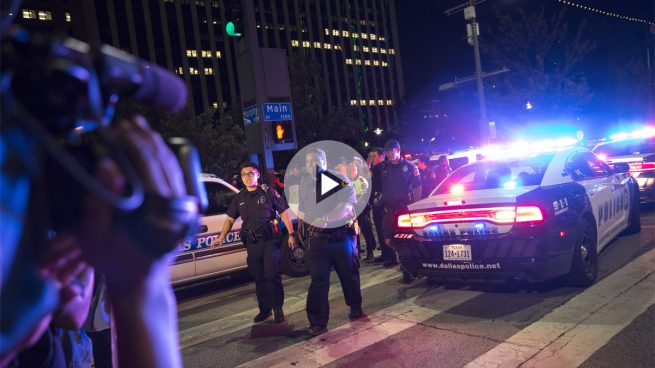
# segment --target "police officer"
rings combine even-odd
[[[397,211],[405,207],[412,202],[419,200],[422,194],[421,180],[419,170],[417,166],[401,157],[400,146],[398,140],[387,140],[384,147],[385,155],[387,159],[383,166],[379,169],[382,185],[382,201],[385,209],[384,224],[384,241],[387,246],[392,246],[391,240],[393,235],[395,224],[395,218]],[[397,259],[394,251],[385,261],[383,265],[386,267],[391,267],[397,265]],[[408,283],[413,280],[413,276],[407,272],[403,270],[403,282]]]
[[[262,322],[271,316],[271,309],[273,310],[275,322],[280,323],[286,320],[282,309],[284,296],[280,273],[280,239],[273,226],[276,211],[281,214],[281,218],[289,232],[288,246],[294,249],[296,245],[296,235],[293,229],[293,225],[289,217],[287,202],[273,188],[257,185],[260,174],[259,167],[253,162],[245,162],[240,165],[240,175],[245,187],[233,199],[228,209],[226,222],[214,246],[221,246],[226,236],[229,232],[236,218],[241,217],[243,221],[241,231],[241,238],[246,247],[248,269],[256,281],[256,293],[260,312],[254,318],[255,323]]]
[[[377,237],[382,255],[374,259],[374,263],[382,263],[393,256],[393,252],[384,242],[383,222],[384,218],[384,208],[382,200],[382,187],[380,171],[385,161],[384,149],[381,147],[374,147],[369,154],[369,156],[372,180],[372,194],[370,198],[373,215],[373,222],[375,225]]]
[[[326,153],[322,150],[315,147],[307,152],[305,158],[305,167],[308,174],[301,183],[299,189],[299,210],[298,214],[304,229],[306,249],[305,261],[311,277],[311,282],[308,293],[306,309],[310,326],[308,332],[313,336],[324,333],[329,319],[329,305],[328,298],[331,268],[334,267],[343,289],[345,302],[350,308],[350,320],[358,319],[364,315],[361,306],[362,301],[360,285],[358,250],[353,229],[349,227],[355,215],[354,210],[356,195],[352,184],[348,179],[334,171],[329,173],[341,179],[345,186],[332,195],[334,200],[316,201],[317,176],[327,171]]]

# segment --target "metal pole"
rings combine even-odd
[[[478,30],[477,16],[471,19],[472,36],[474,52],[476,73],[475,71],[478,93],[478,98],[480,113],[479,130],[480,128],[480,138],[481,144],[485,144],[489,143],[489,131],[487,114],[482,75],[482,71],[480,53],[479,49]],[[474,7],[476,2],[475,0],[469,0],[469,5]]]

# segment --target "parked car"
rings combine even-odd
[[[241,219],[236,219],[231,230],[220,247],[212,248],[212,244],[216,241],[226,219],[228,207],[235,195],[240,191],[230,184],[212,174],[202,174],[201,180],[204,184],[207,192],[208,208],[202,217],[196,236],[180,245],[180,252],[171,268],[171,276],[173,284],[181,284],[215,276],[230,274],[247,268],[246,257],[246,250],[240,237]],[[287,232],[283,229],[283,224],[280,220],[280,225],[283,235],[281,241],[281,271],[289,276],[296,277],[306,275],[307,271],[304,262],[304,250],[301,246],[292,252],[287,245]]]

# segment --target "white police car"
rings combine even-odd
[[[171,269],[171,277],[173,284],[178,284],[190,282],[214,276],[224,275],[247,268],[246,258],[247,254],[239,233],[242,222],[240,218],[236,219],[231,230],[220,247],[212,248],[212,245],[216,240],[222,229],[227,216],[226,212],[233,198],[238,191],[235,187],[212,174],[202,174],[201,181],[204,183],[208,199],[208,207],[201,219],[198,231],[194,238],[186,241],[180,245],[180,251]],[[304,253],[301,247],[292,253],[287,245],[287,238],[283,236],[281,250],[281,269],[286,275],[297,277],[307,273],[304,263]]]
[[[507,157],[495,160],[483,160],[459,168],[433,191],[429,197],[408,206],[406,210],[398,214],[393,243],[402,264],[410,272],[426,276],[430,279],[505,280],[516,278],[537,282],[568,274],[571,285],[590,286],[596,279],[598,268],[597,254],[623,231],[640,232],[639,193],[636,181],[629,175],[627,165],[617,165],[614,170],[590,151],[580,148],[570,148],[559,152],[538,154],[517,158]]]
[[[641,203],[655,202],[655,136],[648,138],[643,138],[623,139],[600,143],[594,147],[593,151],[602,159],[612,166],[617,163],[625,163],[629,165],[631,174],[639,184],[640,196]]]

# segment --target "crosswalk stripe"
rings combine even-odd
[[[215,320],[183,330],[179,331],[180,345],[181,349],[185,349],[251,326],[253,325],[252,318],[259,312],[259,308],[252,308],[230,316]],[[384,269],[377,272],[372,273],[370,278],[366,281],[362,280],[361,287],[362,290],[400,277],[397,269]],[[286,314],[289,314],[305,310],[307,292],[294,296],[286,296],[284,308]],[[329,299],[339,298],[342,294],[342,291],[340,287],[332,287],[329,293]]]
[[[581,364],[655,302],[655,277],[652,265],[655,263],[655,250],[651,250],[576,296],[541,319],[527,327],[497,346],[468,364],[466,368],[499,367],[564,367],[577,366]]]
[[[296,344],[243,364],[238,367],[319,367],[372,345],[391,336],[406,330],[462,303],[479,296],[482,292],[462,290],[448,290],[438,295],[431,307],[425,307],[416,303],[417,297],[414,297],[372,314],[366,318],[343,325],[317,337]],[[421,298],[425,298],[425,294]]]

